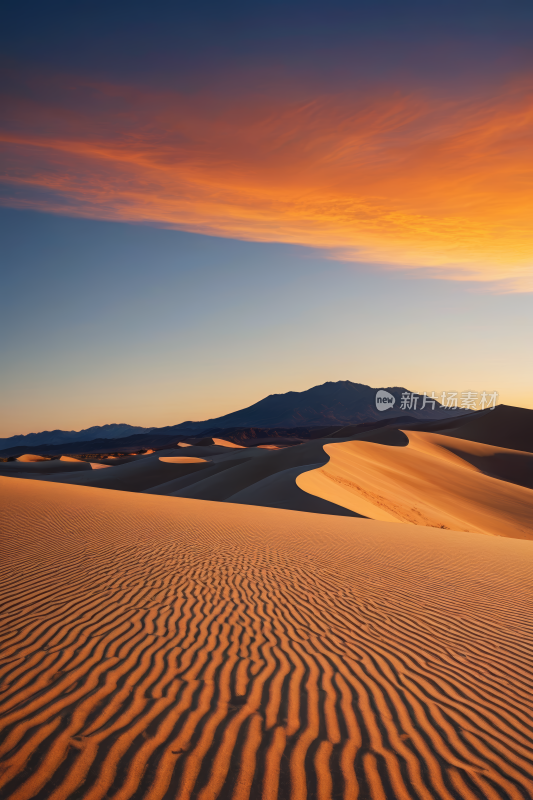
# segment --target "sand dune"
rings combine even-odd
[[[533,488],[533,453],[497,447],[463,439],[451,437],[447,432],[446,435],[427,434],[423,437],[428,446],[428,452],[438,452],[432,448],[433,444],[440,450],[439,455],[444,456],[446,451],[459,457],[464,467],[471,465],[474,469],[492,477],[524,486],[528,488]],[[416,437],[415,433],[409,433],[409,437]],[[420,446],[422,441],[419,437],[418,441]]]
[[[0,472],[24,477],[111,489],[340,515],[357,516],[501,535],[527,537],[532,535],[531,493],[509,484],[515,483],[530,490],[533,486],[533,455],[436,433],[402,430],[386,427],[357,434],[352,440],[319,439],[290,448],[277,449],[226,447],[220,444],[189,446],[186,456],[177,455],[182,449],[173,447],[156,453],[94,463],[71,458],[39,464],[10,462]],[[89,470],[113,464],[113,469],[96,475]],[[497,416],[486,414],[502,431]]]
[[[213,438],[213,443],[216,445],[236,449],[247,449],[241,445],[234,443],[230,441],[218,438]]]
[[[508,406],[502,404],[493,409],[486,410],[461,417],[454,421],[447,420],[442,422],[414,426],[427,431],[441,432],[447,435],[507,449],[523,451],[533,453],[533,410],[516,407]]]
[[[0,706],[0,790],[3,798],[56,800],[211,799],[428,800],[527,800],[533,784],[533,627],[531,623],[532,544],[526,541],[414,526],[114,491],[1,477],[2,515]]]
[[[58,459],[35,462],[19,462],[18,460],[11,462],[0,463],[0,475],[20,475],[31,474],[34,476],[44,476],[62,473],[83,472],[88,472],[92,469],[90,462],[80,461],[76,463],[63,461]]]
[[[25,454],[20,456],[15,460],[18,462],[38,462],[49,461],[50,459],[44,456],[31,454]]]
[[[226,502],[250,505],[326,514],[332,514],[344,516],[361,516],[352,511],[305,492],[299,488],[296,482],[297,477],[308,470],[316,469],[320,465],[312,464],[312,465],[292,467],[275,473],[228,497]]]
[[[130,492],[140,492],[168,481],[189,474],[198,470],[205,469],[209,463],[203,459],[193,457],[181,458],[176,462],[168,463],[160,457],[153,455],[148,458],[129,462],[98,473],[90,472],[67,474],[59,474],[44,478],[48,482],[57,482],[112,489]]]
[[[323,441],[318,441],[276,451],[261,451],[257,448],[246,448],[246,457],[250,458],[233,469],[219,472],[198,481],[194,484],[172,493],[175,496],[207,500],[224,501],[262,480],[292,467],[303,467],[310,464],[325,463],[328,457],[324,452]]]
[[[211,459],[208,466],[200,472],[191,473],[171,480],[145,490],[147,493],[163,495],[172,495],[176,492],[193,486],[193,484],[201,482],[228,469],[232,469],[251,460],[251,457],[237,457],[233,458],[224,458],[221,460]]]
[[[106,464],[96,461],[88,461],[81,459],[73,457],[67,456],[61,456],[59,460],[62,462],[73,463],[79,464],[82,463],[88,463],[91,469],[100,469],[107,468],[111,466],[111,464]]]
[[[180,464],[191,463],[207,463],[205,459],[202,459],[194,457],[184,457],[168,456],[166,457],[159,457],[159,461],[166,463]]]
[[[331,458],[328,464],[316,470],[302,473],[296,480],[301,489],[331,502],[339,504],[369,518],[387,521],[398,521],[450,529],[521,538],[533,538],[533,492],[528,488],[508,482],[513,474],[522,472],[525,462],[531,468],[533,456],[519,452],[467,442],[444,435],[409,431],[407,447],[392,447],[359,440],[327,445],[323,448]],[[487,473],[497,474],[501,481]]]

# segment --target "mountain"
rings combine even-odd
[[[20,452],[43,452],[48,448],[49,453],[58,453],[64,447],[66,452],[95,451],[110,440],[117,441],[117,447],[150,447],[162,445],[176,437],[196,436],[200,434],[210,436],[226,429],[258,428],[262,429],[325,428],[336,428],[406,415],[419,420],[455,419],[465,411],[445,411],[436,404],[435,408],[401,409],[402,394],[410,391],[402,387],[389,387],[385,389],[378,389],[349,381],[325,382],[303,392],[291,392],[270,395],[249,407],[220,417],[202,421],[187,421],[178,425],[159,428],[145,428],[121,424],[96,426],[78,432],[58,430],[0,439],[0,452],[4,455],[14,455]],[[378,390],[392,396],[396,402],[382,411],[376,407],[376,395]]]
[[[76,441],[88,441],[96,439],[115,439],[139,433],[148,433],[153,429],[116,423],[102,426],[95,426],[79,431],[68,431],[58,430],[14,436],[7,438],[0,439],[0,450],[11,447],[31,447],[44,444],[51,445],[61,445]]]
[[[379,389],[348,381],[339,381],[325,383],[302,392],[291,392],[270,395],[249,407],[220,417],[200,422],[186,421],[175,427],[181,431],[188,430],[193,432],[234,427],[252,427],[269,428],[281,426],[288,428],[303,426],[341,426],[398,416],[403,413],[421,420],[443,418],[455,413],[465,413],[442,410],[436,403],[434,411],[429,405],[424,409],[401,409],[401,398],[403,394],[410,391],[403,387],[388,387],[381,390],[395,397],[395,404],[383,412],[376,407],[376,395]],[[422,405],[419,399],[418,406]]]

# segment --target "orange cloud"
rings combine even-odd
[[[7,99],[9,119],[0,136],[8,166],[4,179],[11,189],[4,204],[92,218],[139,222],[214,235],[258,241],[295,243],[324,249],[329,257],[401,267],[431,269],[430,274],[457,279],[503,282],[505,290],[533,290],[533,83],[522,83],[489,98],[439,98],[381,90],[372,95],[318,97],[305,103],[285,98],[188,96],[90,84],[70,86],[54,83],[45,101]]]

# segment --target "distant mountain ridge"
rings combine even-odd
[[[56,445],[67,444],[74,441],[100,439],[115,439],[139,433],[148,433],[154,429],[130,425],[123,423],[119,424],[115,423],[102,426],[94,426],[78,431],[68,431],[58,430],[20,435],[0,439],[0,450],[8,447],[40,445],[45,444]]]
[[[286,393],[269,395],[251,406],[219,417],[201,421],[187,421],[173,426],[146,428],[124,424],[113,424],[88,428],[78,432],[55,430],[0,439],[0,451],[16,448],[27,448],[26,452],[31,452],[32,447],[52,446],[57,447],[82,444],[86,450],[92,441],[111,440],[121,440],[141,434],[150,434],[154,437],[193,436],[202,433],[208,434],[229,428],[284,428],[344,426],[396,417],[403,413],[420,420],[449,418],[451,414],[461,415],[463,410],[455,412],[443,409],[436,404],[434,409],[428,406],[424,409],[401,409],[401,394],[411,391],[403,387],[373,387],[348,381],[325,382],[302,392],[290,391]],[[376,392],[382,389],[395,397],[396,403],[383,412],[376,407]],[[148,440],[141,436],[143,444]]]

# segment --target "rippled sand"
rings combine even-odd
[[[3,798],[80,799],[261,798],[265,800],[433,798],[531,798],[533,791],[533,701],[532,542],[404,524],[121,491],[0,476],[2,502],[0,712],[0,793]]]

